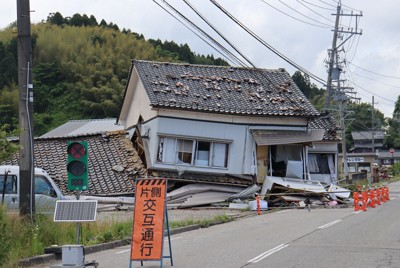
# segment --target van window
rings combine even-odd
[[[4,187],[5,185],[5,194],[17,194],[17,177],[14,175],[8,174],[10,175],[4,176],[6,175],[0,175],[0,194],[3,194]],[[4,181],[6,177],[6,182],[4,185]]]
[[[56,194],[53,187],[52,186],[46,178],[42,176],[35,176],[35,193],[38,194],[48,195],[49,196],[56,197]]]

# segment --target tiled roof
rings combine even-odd
[[[268,116],[291,116],[308,117],[319,116],[318,112],[295,84],[288,73],[283,69],[270,70],[262,69],[230,67],[210,66],[183,64],[154,62],[133,60],[131,70],[136,70],[149,97],[151,105],[156,108],[174,109],[235,115]]]
[[[312,129],[324,129],[325,131],[323,138],[323,140],[328,141],[340,141],[341,139],[338,134],[337,131],[336,121],[333,116],[328,115],[324,115],[322,116],[314,119],[309,122],[309,128]]]
[[[400,158],[400,153],[399,151],[395,151],[393,154],[393,155],[389,152],[391,151],[379,151],[378,154],[378,158],[381,159],[387,159],[396,158]]]
[[[353,140],[372,140],[372,132],[370,131],[353,131],[351,133]],[[384,137],[384,133],[381,131],[375,131],[374,134],[374,139],[383,139]]]
[[[83,135],[94,134],[98,134],[102,132],[109,131],[123,130],[124,128],[121,126],[116,125],[116,118],[108,118],[106,119],[98,119],[76,120],[71,120],[64,124],[41,136],[40,138],[46,138],[69,137],[75,137]]]
[[[133,194],[134,190],[133,181],[127,175],[136,175],[145,176],[147,172],[143,165],[125,131],[113,131],[100,134],[80,136],[73,139],[75,141],[87,141],[89,149],[89,191],[82,193],[92,195],[106,195]],[[67,190],[67,142],[71,140],[69,136],[59,138],[37,138],[34,142],[34,146],[35,166],[45,169],[53,179],[65,195],[74,194]],[[4,164],[9,164],[18,165],[18,159],[19,155],[17,152],[11,160],[4,162]]]

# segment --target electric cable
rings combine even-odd
[[[243,64],[239,61],[234,58],[236,57],[229,56],[217,48],[201,36],[194,31],[173,14],[161,5],[155,0],[152,1],[155,3],[166,12],[175,19],[188,29],[198,37],[207,44],[220,54],[220,55],[226,59],[230,62],[234,64],[236,64],[240,66],[243,66]]]
[[[243,58],[252,66],[255,68],[256,68],[255,64],[254,64],[237,48],[228,40],[225,36],[200,13],[190,2],[186,0],[182,0],[185,4],[189,6],[205,23],[212,29],[227,43]]]
[[[305,4],[303,3],[299,0],[297,0],[298,3],[302,5],[309,10],[315,14],[329,21],[330,22],[334,23],[336,22],[322,15],[316,11],[309,7]]]
[[[328,24],[322,23],[307,16],[299,12],[286,4],[279,0],[281,3],[298,13],[304,16],[313,21],[315,21],[321,24],[321,25],[314,24],[300,19],[293,16],[279,9],[268,3],[264,0],[259,0],[274,9],[283,14],[291,18],[309,25],[322,28],[331,28],[332,26]]]
[[[336,8],[334,9],[323,7],[309,2],[305,0],[300,0],[308,4],[318,8],[332,11],[336,11]]]
[[[215,0],[210,0],[214,5],[218,7],[221,11],[237,24],[254,38],[271,51],[285,61],[297,69],[308,75],[314,79],[316,81],[324,85],[326,84],[325,80],[315,75],[309,71],[297,64],[296,63],[274,48],[253,32],[247,27],[237,19],[225,9]]]
[[[353,63],[352,62],[352,61],[347,62],[351,65],[355,66],[355,67],[367,72],[375,74],[381,76],[389,78],[398,79],[400,79],[400,77],[396,76],[392,76],[383,74],[368,70]]]
[[[221,44],[199,27],[189,19],[171,5],[166,1],[164,0],[162,1],[172,10],[176,13],[195,29],[208,39],[215,44],[232,58],[233,58],[237,65],[244,67],[248,67],[248,65],[231,52],[227,49]]]

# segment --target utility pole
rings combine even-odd
[[[374,113],[375,115],[374,106],[374,96],[372,96],[372,123],[371,121],[372,125],[372,131],[371,129],[372,140],[372,153],[375,153],[375,148],[374,133],[375,135],[374,130]]]
[[[29,0],[17,0],[17,18],[18,36],[17,40],[18,50],[18,75],[19,97],[19,113],[20,143],[21,147],[20,152],[20,177],[19,208],[21,216],[29,216],[33,219],[35,208],[34,159],[33,150],[33,114],[32,110],[33,106],[32,66],[31,28],[30,19],[30,9]]]
[[[336,14],[331,14],[336,16],[335,22],[335,26],[333,30],[334,34],[333,33],[332,47],[329,52],[328,71],[327,83],[326,96],[324,107],[324,112],[328,111],[330,107],[330,104],[333,93],[332,90],[332,83],[335,78],[339,76],[342,69],[338,65],[337,58],[338,50],[341,46],[355,34],[362,34],[362,30],[358,30],[358,17],[362,17],[362,14],[353,14],[353,11],[349,14],[344,14],[341,8],[341,0],[339,0],[337,6],[337,10]],[[351,28],[345,29],[343,27],[339,27],[339,21],[342,16],[356,17],[355,22],[355,28]],[[347,38],[338,45],[337,46],[337,41],[340,34],[350,34]]]
[[[331,94],[332,82],[332,74],[337,52],[337,41],[338,31],[339,21],[341,10],[341,0],[338,1],[334,32],[332,43],[332,47],[329,54],[328,73],[327,81],[326,100],[325,98],[324,112],[325,112],[329,109],[330,105],[331,98],[332,92]]]
[[[348,166],[346,152],[346,131],[344,109],[343,104],[348,98],[346,94],[349,93],[355,93],[344,91],[347,89],[353,89],[348,87],[342,87],[341,84],[340,75],[342,71],[341,64],[339,61],[339,50],[341,46],[355,34],[362,34],[361,30],[358,30],[358,17],[362,16],[362,14],[353,14],[353,11],[349,14],[344,14],[341,8],[341,0],[338,0],[336,14],[331,14],[336,16],[335,22],[335,26],[333,30],[333,34],[332,47],[329,51],[327,86],[325,103],[323,111],[326,112],[330,110],[332,95],[338,103],[340,125],[342,140],[342,149],[345,180],[349,182],[348,171]],[[355,28],[350,28],[344,29],[343,27],[339,27],[339,22],[343,16],[356,17],[355,22]],[[334,81],[338,82],[336,88],[332,87]],[[342,42],[337,44],[339,37]],[[348,36],[344,39],[344,34]],[[351,24],[352,20],[350,20]]]

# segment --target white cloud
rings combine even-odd
[[[315,6],[308,5],[309,9],[298,3],[308,4],[304,1],[252,0],[216,0],[223,6],[268,43],[295,62],[320,77],[326,79],[326,68],[323,60],[327,58],[327,49],[331,48],[332,36],[331,29],[312,26],[289,17],[270,7],[267,3],[294,17],[316,24],[282,4],[283,2],[315,20],[333,25],[335,9],[335,1],[307,0]],[[121,29],[126,28],[143,35],[147,38],[166,40],[172,40],[178,43],[187,43],[195,53],[220,55],[150,0],[120,0],[111,2],[106,0],[78,1],[30,0],[31,10],[31,21],[36,23],[46,19],[49,13],[58,11],[64,16],[71,16],[76,13],[94,15],[98,21],[102,19],[117,24]],[[390,76],[400,76],[400,37],[398,33],[400,2],[391,0],[374,1],[356,0],[341,0],[346,13],[351,9],[363,11],[359,26],[363,29],[363,35],[353,37],[343,45],[347,53],[347,60],[365,69]],[[220,30],[253,62],[259,67],[268,69],[284,67],[292,74],[295,69],[254,40],[229,19],[208,0],[189,1]],[[400,80],[375,75],[352,66],[351,71],[375,80],[372,80],[346,73],[346,77],[352,78],[361,88],[354,87],[364,102],[371,102],[372,94],[376,95],[377,107],[387,116],[391,116],[395,102],[400,92]],[[16,0],[0,0],[0,10],[6,10],[0,18],[0,30],[16,19]],[[212,33],[211,29],[198,19],[181,0],[168,0],[171,5],[175,6],[199,25],[208,33]],[[343,20],[344,25],[355,25]],[[316,6],[322,6],[331,10],[321,9]],[[332,6],[324,5],[331,2]],[[385,84],[395,85],[394,88]]]

